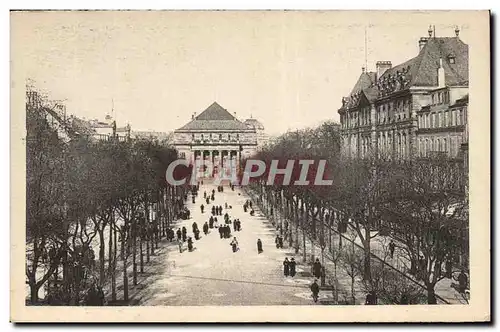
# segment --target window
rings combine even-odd
[[[443,141],[443,150],[447,155],[448,153],[447,138],[444,138]]]
[[[201,134],[201,140],[204,140],[204,136],[205,135]]]
[[[456,126],[456,112],[454,109],[451,113],[451,126]]]
[[[236,134],[236,139],[239,140],[239,133]]]
[[[231,136],[232,135],[228,134],[228,140],[231,140]]]
[[[461,114],[462,114],[461,110],[457,110],[457,118],[456,120],[457,126],[462,124],[461,118]]]
[[[448,58],[449,63],[451,64],[455,64],[455,57],[452,55],[451,54]]]
[[[194,142],[195,138],[195,135],[193,133],[192,135],[192,139]]]
[[[449,117],[448,111],[445,111],[444,114],[444,125],[445,127],[450,125],[449,124],[448,122],[450,120],[448,119]]]

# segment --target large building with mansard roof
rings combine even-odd
[[[389,61],[377,61],[375,72],[368,72],[364,67],[357,82],[347,97],[342,98],[342,107],[338,110],[341,120],[342,152],[346,157],[361,158],[372,156],[383,156],[396,159],[405,159],[417,157],[427,158],[437,155],[442,155],[452,158],[461,158],[462,148],[467,141],[466,130],[468,103],[468,46],[459,37],[459,30],[455,29],[455,37],[436,37],[433,30],[429,28],[428,37],[421,37],[418,42],[419,51],[415,57],[395,66]]]
[[[198,115],[193,114],[190,122],[178,129],[174,131],[174,145],[182,157],[192,162],[196,160],[211,160],[214,165],[220,164],[223,160],[232,159],[236,161],[249,157],[257,151],[261,143],[260,138],[264,129],[263,125],[255,119],[248,119],[244,122],[237,119],[236,114],[232,113],[215,102]]]

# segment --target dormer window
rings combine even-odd
[[[455,64],[455,56],[453,55],[448,55],[448,62],[451,64]]]

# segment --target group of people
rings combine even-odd
[[[254,213],[252,202],[251,200],[246,200],[246,201],[243,206],[244,212],[246,213],[250,208],[250,215],[253,216],[255,212]]]
[[[218,229],[220,236],[221,239],[226,239],[231,237],[231,229],[229,225],[224,225],[219,227],[218,228]]]
[[[217,185],[217,191],[221,193],[222,193],[224,189],[223,186],[219,185],[218,187]]]
[[[220,206],[212,206],[211,212],[212,216],[217,216],[215,215],[221,216],[222,214],[222,210],[223,210],[222,206],[218,205]]]
[[[284,276],[287,277],[289,276],[294,277],[296,273],[296,263],[293,257],[289,261],[287,257],[285,257],[285,259],[283,263],[284,269]]]

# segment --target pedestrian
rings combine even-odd
[[[205,235],[207,235],[209,230],[209,226],[207,222],[205,222],[203,226],[203,231]]]
[[[295,276],[296,272],[296,262],[293,257],[289,263],[290,269],[290,276],[293,277]]]
[[[254,216],[254,212],[255,213],[253,209],[250,211],[250,216]]]
[[[196,222],[193,222],[192,226],[192,230],[194,234],[198,228],[198,226]]]
[[[220,204],[219,207],[219,215],[222,215],[223,208]]]
[[[257,246],[258,252],[259,254],[263,252],[262,242],[259,238],[257,241]]]
[[[212,194],[211,199],[213,202],[215,199],[215,198],[214,194]]]
[[[205,190],[204,192],[204,199],[208,198],[207,197],[207,194]]]
[[[290,272],[290,262],[287,257],[286,257],[283,263],[284,269],[284,276],[287,277],[289,276]]]
[[[377,297],[375,291],[371,291],[366,295],[365,304],[366,305],[377,305]]]
[[[320,278],[321,276],[321,264],[318,258],[317,258],[313,265],[313,274],[316,278]]]
[[[280,235],[279,234],[278,240],[279,244],[279,248],[283,249],[283,237]]]
[[[253,201],[249,201],[249,205],[251,209],[253,209],[252,202]]]
[[[224,231],[223,227],[219,227],[218,232],[219,230],[220,238],[223,239],[224,235]]]
[[[238,231],[237,225],[237,221],[236,219],[233,223],[233,228],[234,232]]]
[[[195,204],[195,196],[192,196],[192,204]]]
[[[213,196],[215,194],[215,190],[213,188],[212,193]]]
[[[217,217],[214,217],[214,226],[215,228],[219,227]]]
[[[214,228],[214,218],[212,215],[209,220],[209,228]]]
[[[225,209],[228,209],[228,205],[226,201],[225,204]]]
[[[232,249],[234,254],[237,250],[238,252],[238,242],[236,238],[235,236],[231,243]]]
[[[276,247],[277,248],[279,248],[279,235],[276,235],[275,241]]]
[[[458,287],[459,292],[463,294],[466,291],[468,283],[468,278],[463,269],[462,269],[456,280],[457,280],[459,284]]]
[[[183,242],[185,242],[187,238],[187,231],[185,227],[182,227],[182,238]]]
[[[203,203],[200,207],[202,215],[204,212],[204,207]]]
[[[319,287],[318,283],[317,285],[317,280],[315,279],[310,287],[311,291],[312,291],[312,295],[314,302],[317,302],[320,288]]]
[[[393,259],[395,248],[396,247],[392,239],[389,244],[390,255],[391,259]]]
[[[208,196],[206,199],[206,204],[209,205],[210,204],[210,200]]]
[[[187,241],[188,243],[188,251],[191,252],[193,251],[193,244],[192,239],[190,236]]]
[[[213,205],[211,211],[212,215],[216,215],[216,207],[214,206]]]
[[[182,233],[180,227],[177,231],[177,239],[180,240],[181,240],[182,236]]]
[[[179,252],[182,253],[183,251],[183,243],[179,238],[178,242]]]
[[[244,211],[246,214],[247,210],[247,207],[246,202],[243,206]]]
[[[196,228],[194,232],[195,240],[199,240],[200,238],[200,232],[198,228]]]

